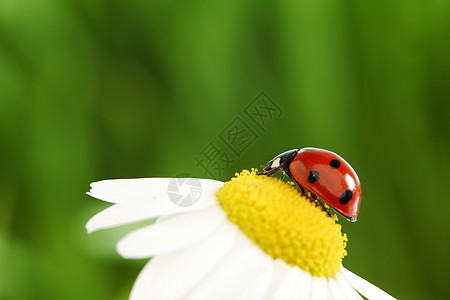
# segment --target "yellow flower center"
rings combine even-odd
[[[333,276],[339,271],[342,259],[347,253],[345,249],[347,238],[346,234],[341,234],[341,226],[335,222],[338,218],[335,216],[331,217],[317,204],[302,196],[297,188],[274,177],[256,175],[256,170],[252,168],[251,172],[245,170],[238,174],[223,186],[217,194],[218,201],[226,212],[230,221],[236,225],[267,254],[275,258],[281,258],[288,264],[297,266],[315,276]]]

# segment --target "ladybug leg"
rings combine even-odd
[[[306,194],[305,190],[302,186],[298,184],[298,187],[301,192],[301,196],[306,196]]]
[[[315,197],[314,200],[315,198],[315,202],[319,204],[326,213],[327,211],[328,216],[331,217],[332,217],[332,216],[329,211],[322,202],[323,201],[318,200],[317,196],[313,194],[310,194]]]
[[[284,172],[280,179],[283,180],[286,174]]]
[[[314,194],[310,192],[306,193],[303,187],[299,185],[299,187],[302,192],[302,196],[304,196],[309,199],[316,204],[316,205],[321,207],[323,211],[327,212],[327,213],[331,218],[332,216],[329,211],[325,206],[323,202]]]

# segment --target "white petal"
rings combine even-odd
[[[345,277],[356,290],[365,297],[369,299],[387,299],[391,300],[396,298],[391,296],[377,287],[343,267],[340,268],[342,272]]]
[[[239,295],[236,299],[243,299],[241,300],[253,299],[255,300],[264,299],[265,296],[269,287],[272,276],[274,261],[270,256],[263,254],[265,256],[259,268],[255,272],[251,281],[247,286],[243,292],[243,293]]]
[[[144,199],[151,199],[162,198],[166,199],[170,202],[168,195],[168,185],[176,178],[140,178],[136,179],[118,179],[106,180],[90,183],[91,190],[86,193],[94,197],[112,203],[116,203],[124,201]],[[175,179],[181,182],[185,182],[187,179],[197,181],[194,183],[199,183],[204,192],[210,189],[217,191],[224,183],[223,182],[207,179],[185,178],[177,178]]]
[[[346,300],[348,299],[340,287],[337,281],[336,277],[331,277],[329,278],[328,279],[328,286],[330,297],[330,299],[337,300]]]
[[[296,278],[297,276],[295,288],[293,292],[293,299],[307,299],[310,297],[311,291],[312,280],[314,280],[314,277],[308,272],[304,271],[298,267],[294,267],[297,271],[297,273]]]
[[[330,297],[328,289],[328,282],[326,277],[312,277],[311,288],[311,294],[310,299],[313,300],[319,300],[330,299]]]
[[[224,299],[262,299],[267,290],[272,270],[273,259],[260,250],[256,245],[252,244],[249,246],[235,251],[231,253],[205,278],[187,299],[192,299],[199,300],[203,299],[208,300],[213,299],[217,300]],[[258,290],[255,285],[259,285],[259,292]]]
[[[175,253],[159,255],[152,259],[144,268],[139,275],[131,291],[130,300],[159,299],[185,299],[186,294],[216,266],[232,248],[237,233],[237,229],[229,223],[223,223],[210,237],[201,242]]]
[[[274,263],[271,282],[266,295],[265,299],[273,299],[274,296],[279,287],[280,286],[287,275],[291,270],[292,266],[289,265],[281,259],[279,258],[274,261]]]
[[[302,299],[308,299],[310,293],[312,276],[309,273],[302,270],[298,267],[294,267],[290,266],[291,270],[289,272],[280,283],[272,298],[277,300]]]
[[[335,277],[338,284],[341,289],[341,290],[344,295],[344,299],[348,299],[351,300],[353,299],[358,300],[362,300],[363,299],[350,284],[344,276],[340,270],[336,275]],[[342,265],[341,267],[341,271],[343,269]]]
[[[169,198],[167,190],[167,185],[162,185],[158,187],[151,185],[153,189],[145,189],[146,193],[142,193],[143,197],[135,197],[125,198],[112,206],[102,211],[90,219],[86,224],[86,228],[89,233],[94,231],[128,224],[164,215],[168,215],[183,212],[200,210],[211,206],[218,205],[216,194],[223,183],[211,180],[200,180],[202,188],[202,192],[200,197],[196,203],[188,207],[181,207],[174,204]],[[101,197],[105,195],[105,186],[99,183],[105,183],[110,181],[98,182],[102,188],[99,193],[96,192],[97,188],[97,183],[93,183],[92,195],[101,199],[106,199]],[[154,179],[135,179],[138,181],[149,183],[154,181]],[[115,185],[107,183],[106,186],[110,187]],[[111,180],[120,182],[123,180]],[[161,180],[156,180],[156,182],[161,182]]]
[[[225,213],[220,206],[215,206],[210,208],[198,211],[174,215],[159,219],[156,223],[131,232],[117,243],[117,250],[119,254],[126,258],[148,258],[155,255],[172,252],[204,239],[217,229],[220,224],[227,222]]]

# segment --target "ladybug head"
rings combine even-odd
[[[288,166],[293,159],[294,159],[298,152],[298,149],[294,149],[285,152],[277,156],[268,162],[264,168],[266,172],[275,169],[282,169],[286,166]]]

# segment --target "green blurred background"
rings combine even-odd
[[[450,228],[448,188],[450,184],[450,1],[216,1],[60,1],[0,0],[0,299],[126,299],[137,274],[146,262],[121,259],[115,252],[114,244],[130,227],[87,235],[83,226],[90,217],[108,205],[84,195],[89,183],[100,179],[162,176],[173,177],[183,172],[210,178],[194,160],[211,141],[234,159],[215,179],[225,180],[241,169],[260,166],[277,154],[296,147],[314,146],[335,151],[347,159],[358,172],[363,188],[363,198],[358,222],[353,224],[340,220],[350,240],[344,266],[401,299],[442,299],[448,296]],[[219,136],[237,116],[248,125],[257,137],[242,153],[232,155]],[[283,112],[260,128],[245,113],[245,109],[262,89]]]

